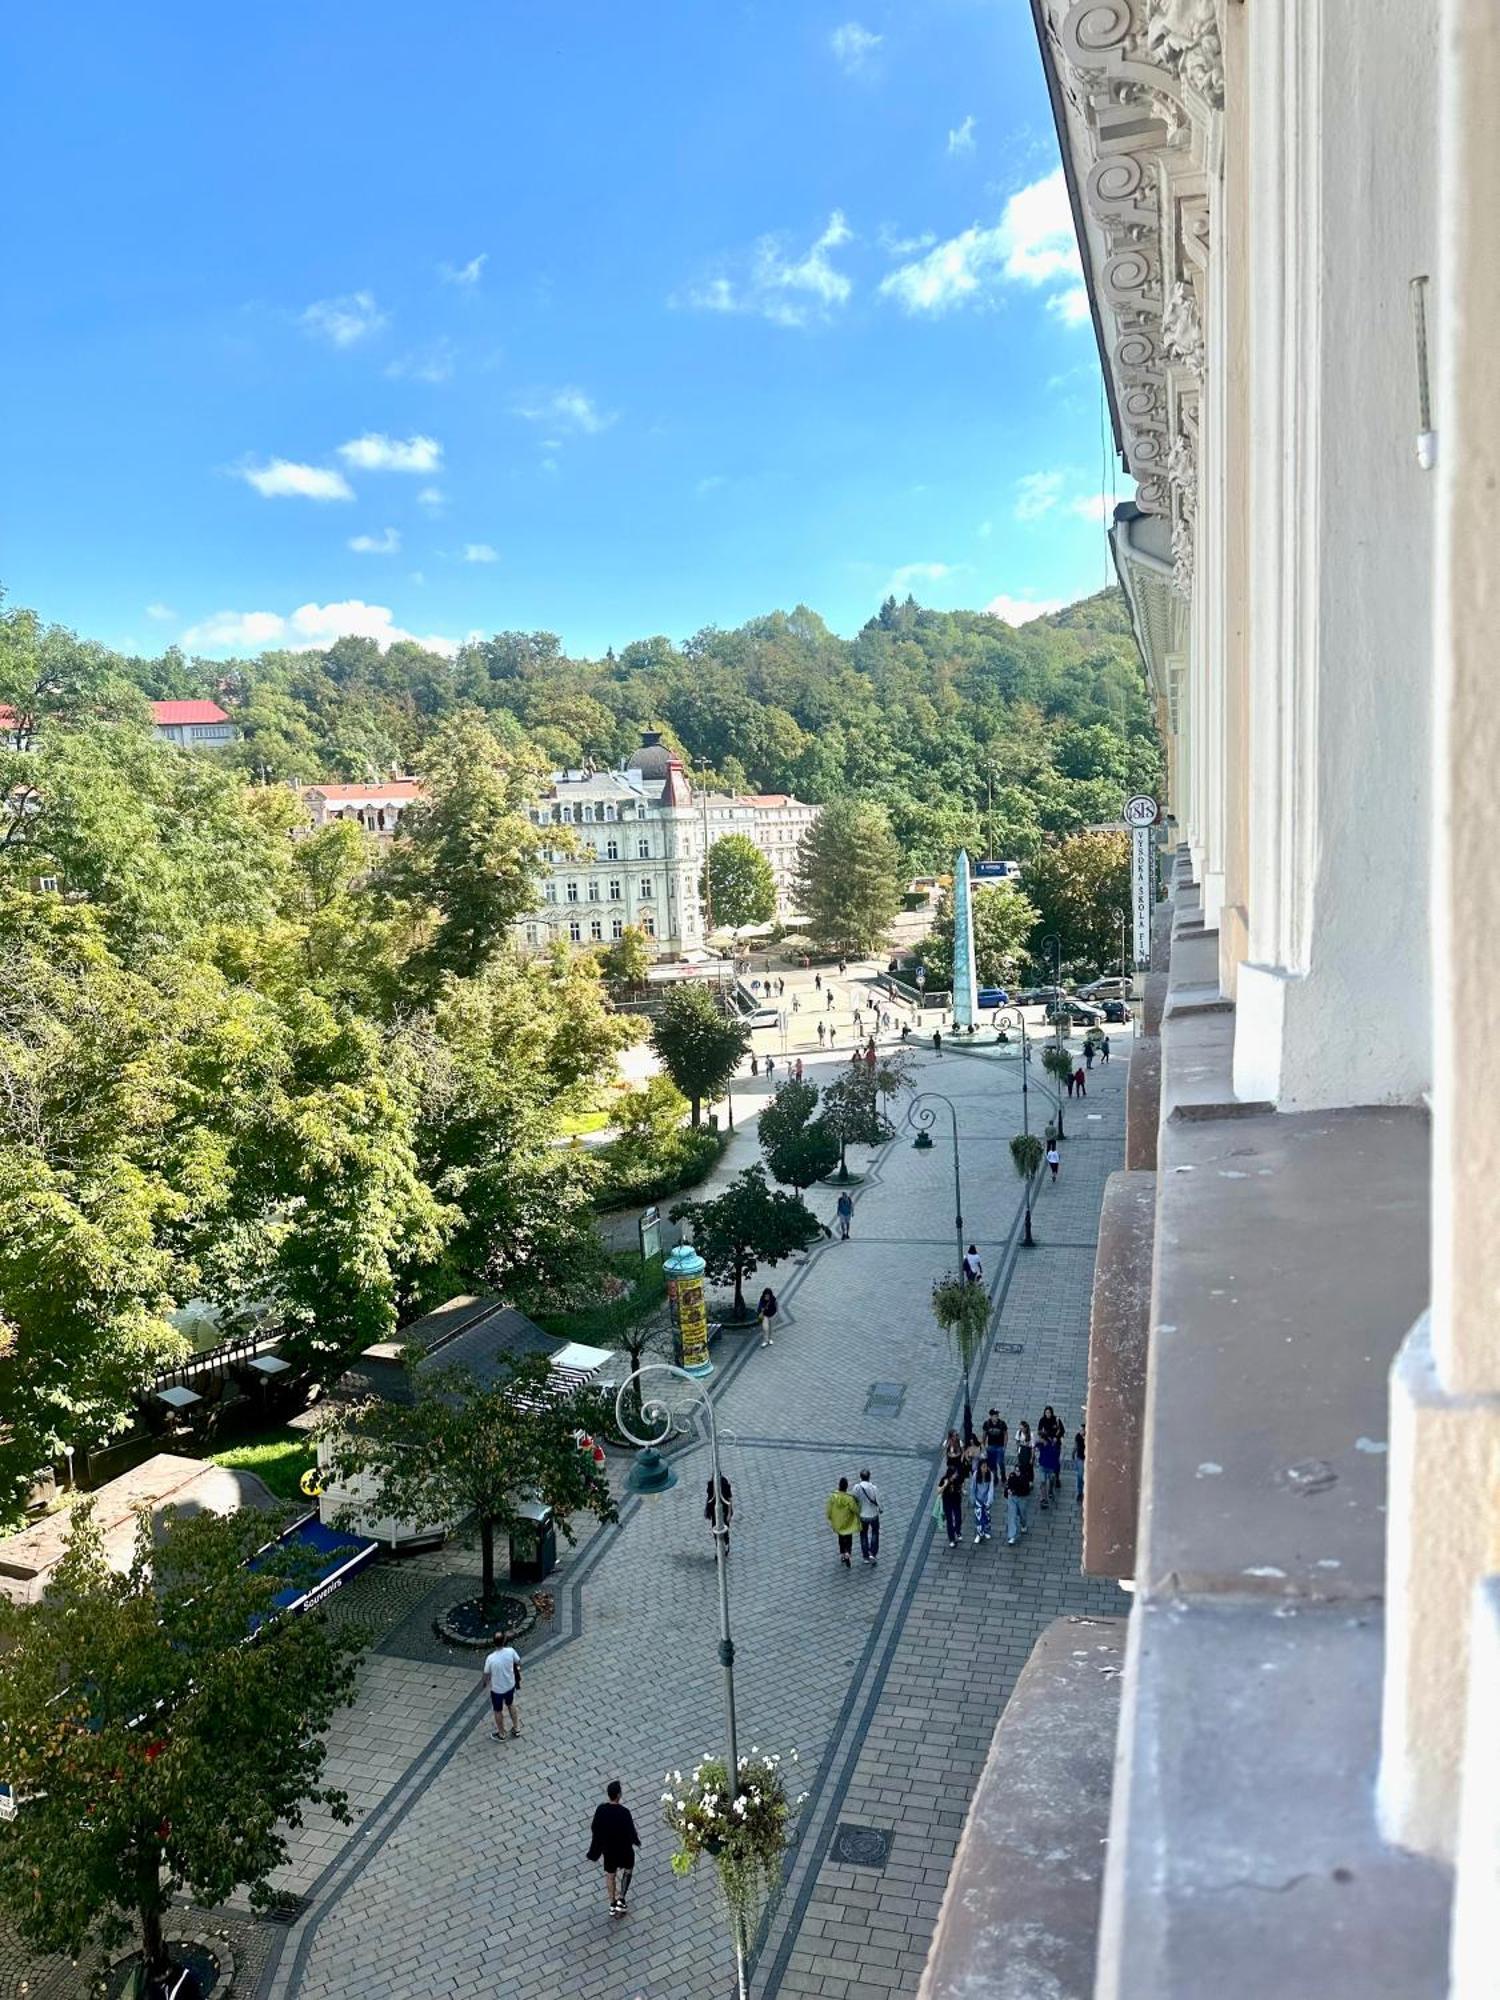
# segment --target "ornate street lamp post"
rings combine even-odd
[[[673,1432],[673,1413],[661,1398],[640,1398],[638,1421],[650,1434],[644,1435],[634,1429],[627,1413],[627,1393],[647,1375],[665,1374],[687,1384],[707,1418],[719,1616],[719,1657],[723,1672],[728,1774],[736,1795],[740,1787],[734,1676],[734,1646],[731,1634],[727,1572],[728,1525],[724,1517],[718,1437],[713,1403],[704,1384],[681,1368],[669,1363],[645,1363],[622,1382],[616,1394],[616,1418],[623,1436],[642,1448],[626,1482],[627,1490],[649,1496],[663,1492],[677,1483],[677,1474],[661,1457],[657,1447]],[[737,2000],[747,2000],[746,1940],[737,1920],[735,1930]]]
[[[1059,1055],[1064,1054],[1063,1023],[1060,966],[1060,939],[1055,933],[1042,938],[1043,952],[1049,952],[1052,960],[1054,997],[1052,1005],[1055,1030],[1055,1045]],[[1057,1077],[1057,1138],[1060,1143],[1066,1138],[1063,1110],[1062,1079],[1060,1073]]]
[[[1022,1011],[1018,1005],[1012,1012],[998,1011],[994,1019],[998,1031],[1012,1025],[1019,1028],[1022,1046],[1021,1075],[1023,1122],[1023,1136],[1029,1140],[1029,1072],[1030,1056],[1028,1034]],[[1024,1182],[1024,1222],[1023,1247],[1034,1247],[1031,1200],[1032,1176],[1028,1173]]]
[[[906,1123],[916,1131],[914,1146],[922,1151],[931,1147],[931,1128],[937,1120],[936,1104],[944,1106],[949,1114],[952,1140],[957,1264],[956,1275],[961,1274],[965,1249],[958,1129],[956,1107],[950,1098],[934,1091],[924,1091],[916,1095],[908,1108]],[[966,1444],[972,1441],[971,1387],[968,1360],[964,1358],[964,1436]]]

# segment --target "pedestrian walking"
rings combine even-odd
[[[815,989],[821,990],[821,974],[815,974]]]
[[[1046,1163],[1049,1167],[1053,1183],[1057,1182],[1060,1164],[1060,1155],[1055,1142],[1048,1147],[1046,1155]]]
[[[862,1560],[871,1566],[877,1562],[880,1542],[881,1502],[869,1468],[864,1468],[851,1491],[859,1509],[859,1532]]]
[[[1044,1432],[1039,1423],[1036,1445],[1036,1460],[1041,1510],[1046,1511],[1060,1486],[1060,1466],[1061,1444],[1060,1436],[1050,1431]]]
[[[1065,1436],[1065,1427],[1050,1404],[1045,1407],[1036,1429],[1038,1455],[1041,1456],[1041,1447],[1047,1443],[1055,1443],[1058,1449],[1058,1467],[1047,1482],[1050,1492],[1060,1492],[1060,1455]]]
[[[835,995],[831,986],[827,992],[826,1007],[825,1011],[832,1011],[835,1005]]]
[[[722,1526],[723,1551],[726,1559],[730,1552],[730,1529],[734,1508],[731,1482],[722,1472],[719,1476],[719,1497]],[[720,1530],[715,1511],[714,1481],[711,1475],[706,1482],[704,1517],[710,1526],[711,1534],[718,1535]]]
[[[1065,1078],[1067,1094],[1069,1098],[1073,1097],[1075,1089],[1076,1077],[1074,1071],[1069,1071]]]
[[[848,1477],[840,1477],[836,1491],[828,1498],[826,1516],[837,1539],[839,1558],[844,1567],[851,1568],[853,1539],[861,1520],[859,1504],[850,1491]]]
[[[766,1059],[766,1072],[768,1079],[774,1077],[775,1067],[775,1061],[773,1056],[768,1055]]]
[[[752,1077],[758,1076],[760,1067],[758,1055],[752,1052],[751,1061],[751,1071]]]
[[[801,1083],[804,1078],[804,1066],[803,1059],[799,1056],[795,1061],[793,1071],[795,1081]]]
[[[997,1489],[994,1473],[985,1457],[975,1464],[971,1489],[971,1499],[974,1512],[975,1529],[974,1540],[975,1545],[991,1539],[991,1512]]]
[[[794,993],[792,1003],[792,1013],[800,1013],[800,996]]]
[[[863,1034],[863,1017],[862,1010],[856,1006],[853,1013],[852,1022],[854,1034],[856,1039]]]
[[[778,993],[778,997],[784,996],[786,989],[786,982],[784,977],[779,977],[777,983]]]
[[[492,1738],[498,1742],[505,1739],[505,1719],[509,1715],[511,1737],[519,1736],[519,1720],[516,1705],[521,1679],[521,1659],[503,1630],[494,1633],[493,1648],[483,1662],[481,1680],[490,1693],[493,1718]]]
[[[957,1461],[948,1460],[940,1480],[939,1491],[942,1513],[950,1550],[958,1546],[963,1534],[963,1503],[968,1474],[964,1459],[961,1455]]]
[[[1006,1475],[1006,1449],[1008,1438],[1008,1426],[996,1408],[992,1405],[982,1427],[987,1462],[1003,1486]]]
[[[838,961],[838,969],[840,976],[845,976],[847,971],[847,961],[843,956]]]
[[[941,1028],[933,1030],[932,1041],[933,1050],[936,1055],[941,1056],[943,1047]]]
[[[1094,1041],[1090,1039],[1085,1042],[1084,1048],[1085,1066],[1086,1070],[1091,1070],[1094,1063],[1096,1050]]]
[[[1079,1065],[1074,1072],[1073,1082],[1076,1087],[1076,1093],[1079,1098],[1086,1097],[1086,1078],[1084,1066]]]
[[[623,1802],[622,1786],[619,1780],[611,1780],[606,1787],[606,1801],[596,1808],[592,1819],[588,1861],[601,1862],[611,1918],[623,1918],[627,1913],[627,1899],[634,1868],[635,1853],[641,1842],[633,1817]]]
[[[836,1204],[836,1211],[840,1239],[847,1241],[850,1237],[853,1214],[852,1198],[846,1189],[839,1194]]]
[[[762,1346],[769,1347],[773,1342],[773,1326],[779,1310],[777,1299],[772,1288],[768,1286],[762,1290],[757,1306],[757,1312],[762,1334]]]
[[[1101,1064],[1108,1064],[1110,1060],[1111,1049],[1110,1038],[1106,1035],[1102,1038],[1100,1056]]]
[[[1080,1423],[1073,1440],[1073,1459],[1076,1481],[1076,1498],[1078,1506],[1082,1506],[1084,1497],[1086,1446],[1086,1426],[1081,1418]]]
[[[1024,1459],[1018,1450],[1017,1461],[1006,1480],[1006,1499],[1007,1545],[1014,1547],[1020,1534],[1024,1534],[1028,1527],[1027,1514],[1033,1479],[1029,1456]]]
[[[961,1265],[961,1278],[964,1285],[975,1285],[981,1283],[983,1276],[982,1262],[975,1244],[970,1242],[964,1254]]]
[[[874,1041],[872,1037],[867,1043],[864,1053],[864,1060],[867,1071],[873,1072],[876,1068],[878,1059]]]
[[[825,1040],[825,1026],[823,1021],[819,1020],[817,1024],[817,1037],[821,1048],[824,1044]]]

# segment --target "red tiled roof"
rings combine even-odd
[[[421,793],[421,781],[414,778],[396,778],[381,784],[329,783],[307,787],[310,794],[332,802],[363,802],[394,798],[410,800]]]
[[[225,723],[231,718],[214,701],[203,699],[154,700],[151,705],[154,722],[159,726]]]

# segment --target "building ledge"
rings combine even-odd
[[[1121,1579],[1135,1576],[1157,1184],[1154,1173],[1125,1171],[1108,1177],[1102,1206],[1091,1309],[1087,1405],[1087,1475],[1084,1500],[1083,1567],[1088,1574]]]
[[[1091,2000],[1094,1990],[1097,1931],[1125,1639],[1124,1619],[1062,1618],[1049,1625],[1035,1646],[997,1726],[948,1881],[919,2000],[1008,2000],[1045,1995],[1047,2000]]]
[[[1447,1992],[1447,1946],[1452,1880],[1449,1870],[1379,1841],[1369,1781],[1378,1752],[1383,1648],[1379,1608],[1218,1603],[1138,1606],[1132,1617],[1121,1753],[1110,1832],[1110,1865],[1101,1922],[1099,2000],[1264,2000],[1267,1995],[1320,1996],[1320,2000],[1441,2000]]]

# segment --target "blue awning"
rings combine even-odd
[[[317,1559],[317,1568],[310,1578],[279,1591],[272,1600],[276,1609],[297,1612],[313,1608],[374,1558],[380,1545],[370,1538],[326,1526],[313,1513],[288,1527],[268,1548],[295,1548]],[[255,1568],[267,1550],[251,1560]]]

